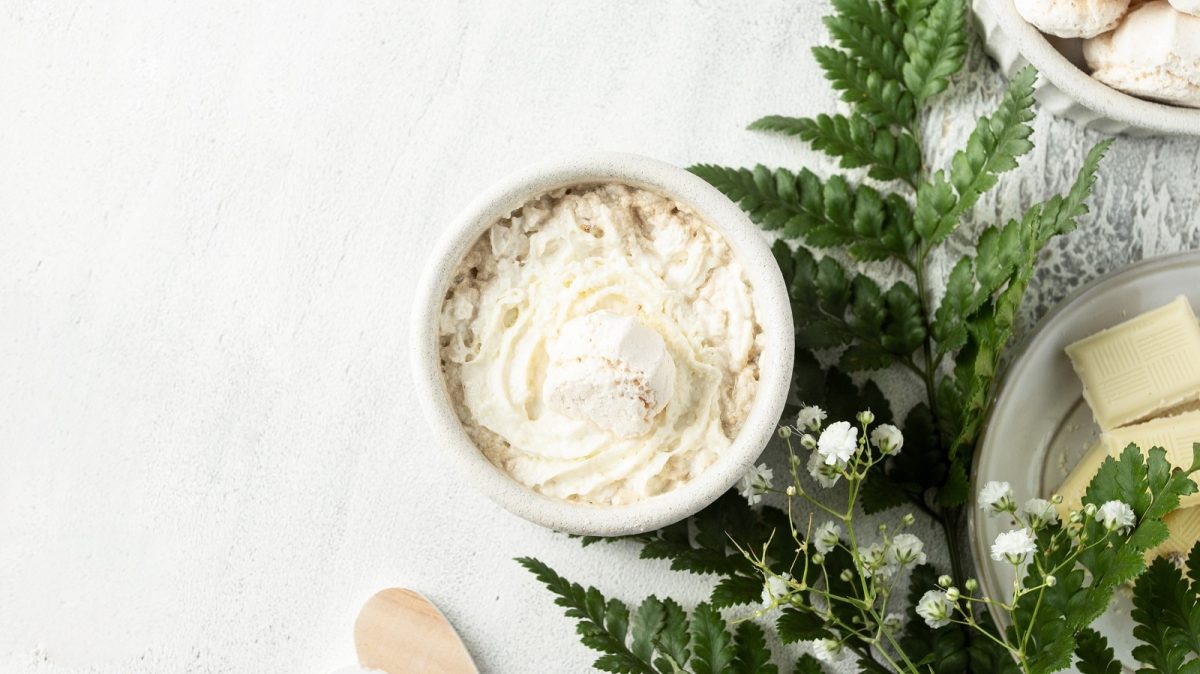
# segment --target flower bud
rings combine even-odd
[[[1051,502],[1055,504],[1059,504],[1063,503],[1063,496],[1059,494],[1054,494],[1051,498]]]
[[[1078,511],[1072,510],[1069,515],[1069,522],[1073,524],[1079,524],[1082,520],[1082,514]]]
[[[880,534],[882,534],[886,533],[888,529],[888,527],[886,523],[882,523],[878,525],[878,530]]]
[[[844,582],[848,582],[852,580],[854,576],[850,569],[844,569],[840,575],[840,579]]]
[[[1044,580],[1045,584],[1049,587],[1054,587],[1057,583],[1056,577],[1052,575],[1047,575]]]
[[[976,579],[970,577],[965,583],[965,587],[968,593],[973,593],[977,591],[978,587],[978,583]]]
[[[785,440],[790,439],[792,435],[792,431],[791,427],[787,426],[781,426],[778,431],[779,437]]]
[[[901,518],[901,522],[902,526],[912,526],[915,521],[915,516],[911,513],[907,513]]]
[[[953,579],[948,575],[941,575],[938,580],[938,585],[943,588],[948,588],[953,584]]]
[[[823,564],[824,560],[825,560],[824,555],[820,553],[816,553],[811,558],[813,563],[818,565]]]
[[[870,410],[861,411],[857,416],[858,421],[864,425],[868,425],[872,423],[875,419],[874,414]]]
[[[794,485],[789,485],[786,489],[786,496],[792,497],[796,495],[797,491]]]
[[[816,448],[817,444],[817,439],[811,434],[805,433],[801,438],[800,444],[807,449],[811,450]]]
[[[1097,505],[1088,503],[1085,507],[1084,512],[1085,516],[1089,518],[1094,517],[1097,511]]]
[[[949,601],[953,602],[957,601],[961,597],[960,592],[957,588],[952,586],[948,588],[946,592],[946,596]]]

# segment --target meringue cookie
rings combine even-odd
[[[1116,89],[1133,95],[1189,107],[1200,107],[1200,18],[1177,11],[1165,0],[1155,0],[1143,4],[1128,15],[1118,28],[1110,33],[1087,40],[1084,44],[1084,56],[1096,79]]]
[[[1180,12],[1194,16],[1200,17],[1200,0],[1169,0],[1172,7]]]
[[[1015,0],[1015,6],[1019,14],[1027,21],[1045,33],[1063,38],[1089,38],[1114,29],[1130,7],[1130,0]]]
[[[670,400],[673,392],[675,366],[661,335],[632,318],[607,311],[597,311],[565,322],[557,339],[546,348],[550,359],[544,386],[544,397],[547,403],[566,416],[587,420],[619,437],[628,438],[643,435],[653,426],[654,419]]]

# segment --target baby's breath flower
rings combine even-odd
[[[878,448],[883,455],[893,455],[898,453],[903,446],[904,439],[900,430],[896,427],[890,424],[883,424],[872,430],[870,437],[872,444]]]
[[[781,426],[778,431],[779,437],[785,440],[790,439],[793,432],[791,426]]]
[[[911,513],[906,513],[901,519],[901,525],[906,527],[914,525],[915,520],[915,516]]]
[[[844,646],[840,641],[833,639],[819,639],[812,642],[812,649],[814,657],[823,662],[832,664],[841,660],[844,654]]]
[[[802,435],[800,443],[803,447],[809,450],[814,450],[817,446],[817,441],[816,437],[809,433],[806,433]]]
[[[817,406],[806,406],[801,408],[797,416],[797,426],[812,431],[816,431],[820,429],[827,416],[826,412],[821,408]]]
[[[988,481],[979,492],[978,503],[980,508],[992,514],[1014,511],[1013,493],[1009,482]]]
[[[796,487],[793,485],[789,485],[786,489],[786,495],[790,497],[795,496],[797,492],[796,491]]]
[[[858,429],[852,426],[848,422],[842,421],[828,425],[818,438],[817,452],[823,459],[826,465],[846,464],[854,455],[858,448]]]
[[[946,589],[946,593],[947,599],[952,602],[956,602],[960,598],[961,594],[959,590],[955,587],[952,586]]]
[[[882,622],[882,626],[884,630],[890,633],[897,633],[903,624],[903,615],[897,612],[893,612],[886,615]]]
[[[865,548],[859,548],[859,556],[862,566],[860,570],[863,576],[867,578],[875,577],[888,578],[892,576],[896,570],[889,560],[889,555],[883,543],[877,542]]]
[[[860,423],[865,425],[869,425],[874,422],[875,418],[874,414],[869,410],[866,410],[859,412],[856,418]]]
[[[778,576],[772,575],[766,578],[762,593],[762,602],[765,608],[771,608],[775,606],[778,600],[783,599],[789,592],[788,580],[792,577],[786,572]]]
[[[814,554],[811,559],[814,564],[819,565],[823,564],[825,560],[824,554],[818,552],[818,553]]]
[[[905,533],[895,535],[888,553],[890,562],[900,567],[913,566],[924,564],[926,560],[926,555],[923,550],[923,543],[916,535]]]
[[[1047,575],[1044,579],[1045,584],[1049,587],[1054,587],[1057,583],[1057,578],[1053,575]]]
[[[1031,498],[1022,507],[1023,512],[1029,517],[1031,527],[1037,529],[1046,524],[1053,524],[1058,522],[1058,514],[1052,503],[1044,499],[1036,498]]]
[[[822,486],[826,488],[833,487],[839,480],[842,473],[843,465],[830,465],[826,464],[819,453],[814,452],[810,456],[807,466],[810,475]]]
[[[1113,500],[1105,503],[1098,509],[1097,516],[1100,522],[1110,531],[1126,532],[1136,524],[1136,515],[1129,505],[1119,500]]]
[[[948,588],[953,584],[953,580],[951,576],[944,574],[938,578],[938,585],[943,588]]]
[[[839,576],[843,582],[848,582],[852,580],[854,576],[852,571],[849,569],[844,569]]]
[[[764,464],[760,464],[751,468],[741,479],[738,486],[739,493],[753,506],[761,502],[763,494],[771,489],[773,477],[773,470]]]
[[[964,586],[968,593],[974,593],[978,588],[978,582],[975,578],[970,578],[965,582]]]
[[[1085,517],[1090,518],[1095,517],[1098,510],[1097,506],[1093,503],[1089,503],[1084,506],[1084,510],[1083,510]]]
[[[820,553],[827,554],[838,545],[842,532],[842,528],[833,521],[827,521],[817,527],[813,535],[813,544]]]
[[[1036,551],[1036,543],[1029,529],[1018,529],[998,534],[991,549],[991,557],[997,561],[1006,560],[1015,565],[1024,561],[1028,555]]]
[[[928,626],[935,629],[943,627],[949,624],[955,606],[943,591],[931,590],[925,593],[917,604],[916,611],[925,621]]]

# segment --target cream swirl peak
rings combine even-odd
[[[469,435],[489,460],[520,482],[552,497],[606,505],[629,503],[672,490],[706,470],[731,443],[750,410],[757,388],[761,333],[748,280],[728,241],[696,214],[671,199],[649,191],[613,183],[571,187],[540,196],[492,226],[463,258],[444,302],[440,325],[442,367],[455,409]]]

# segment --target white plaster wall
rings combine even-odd
[[[549,597],[511,557],[536,554],[569,576],[633,601],[655,591],[698,600],[709,584],[640,560],[627,544],[588,548],[507,515],[465,486],[426,428],[409,384],[406,337],[412,287],[433,242],[461,203],[506,172],[548,154],[600,148],[639,152],[671,161],[833,167],[794,141],[741,130],[762,113],[815,114],[836,104],[806,50],[823,37],[818,0],[723,2],[715,0],[234,2],[8,0],[0,9],[0,672],[326,672],[354,661],[350,630],[357,608],[375,590],[396,584],[421,589],[451,617],[485,672],[582,672],[593,659]],[[1095,216],[1081,232],[1053,245],[1032,294],[1028,320],[1084,281],[1141,257],[1200,246],[1200,141],[1119,140],[1105,166]],[[1034,198],[1065,187],[1095,134],[1044,116],[1036,122],[1038,147],[1016,176],[976,209],[982,221],[1015,215]],[[978,52],[928,125],[944,156],[998,99],[1003,81]]]

